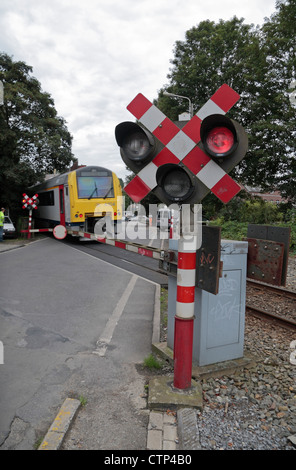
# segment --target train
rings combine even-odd
[[[84,166],[68,172],[54,176],[35,186],[29,189],[38,194],[38,202],[37,209],[33,210],[33,215],[35,222],[35,228],[53,228],[58,225],[62,225],[71,231],[81,231],[93,233],[97,222],[104,217],[109,217],[113,224],[115,233],[119,224],[122,219],[123,210],[122,203],[122,189],[118,178],[115,173],[108,169],[98,166]]]

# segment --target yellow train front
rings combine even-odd
[[[36,220],[36,225],[40,228],[49,228],[58,225],[62,225],[71,230],[80,230],[91,233],[94,233],[95,224],[103,217],[109,217],[114,225],[115,233],[117,225],[122,218],[122,192],[120,183],[115,173],[105,168],[97,166],[86,166],[70,172],[55,176],[36,186],[31,190],[38,194],[39,204],[33,215]]]

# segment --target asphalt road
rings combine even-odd
[[[49,237],[21,248],[0,253],[1,271],[0,294],[0,339],[4,348],[4,364],[0,364],[0,450],[31,450],[44,435],[66,397],[84,398],[88,403],[78,415],[71,436],[65,445],[69,449],[146,449],[147,417],[144,395],[145,378],[138,370],[138,366],[151,351],[152,331],[156,283],[137,274],[115,266],[87,252],[90,248],[85,246],[82,251]]]
[[[69,237],[64,243],[83,252],[112,264],[123,269],[138,275],[146,279],[167,287],[168,281],[167,275],[163,274],[159,271],[159,260],[128,251],[121,248],[94,241],[78,241]],[[148,247],[149,239],[141,239],[136,242]],[[158,245],[160,241],[158,240]]]

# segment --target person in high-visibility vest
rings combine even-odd
[[[5,216],[4,215],[5,209],[3,208],[1,208],[0,213],[0,242],[4,241],[3,240],[3,230],[4,220]]]

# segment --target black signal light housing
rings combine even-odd
[[[216,161],[225,172],[229,173],[245,156],[248,150],[248,137],[243,127],[236,121],[230,119],[224,115],[214,114],[205,118],[202,122],[200,132],[201,139],[200,146],[209,157]]]
[[[154,156],[164,147],[160,143],[149,131],[138,124],[133,122],[126,121],[117,125],[115,129],[115,136],[118,146],[119,146],[122,159],[131,170],[137,173],[154,158]]]
[[[226,116],[218,114],[208,116],[204,119],[201,125],[200,136],[201,134],[201,140],[205,150],[209,155],[215,158],[222,159],[229,156],[237,149],[238,143],[238,139],[236,129],[234,123]]]
[[[201,185],[193,174],[186,166],[181,163],[177,165],[168,163],[163,165],[158,168],[156,175],[157,186],[154,190],[155,195],[163,202],[168,205],[176,203],[180,205],[186,203],[190,204],[195,202],[196,196],[199,192]]]

